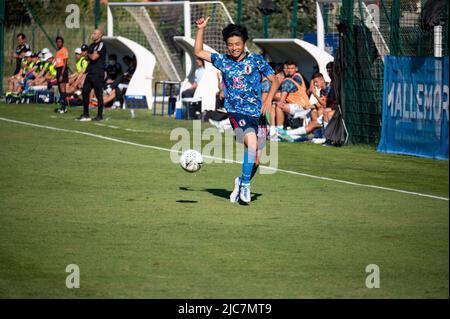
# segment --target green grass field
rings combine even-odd
[[[171,130],[179,126],[192,129],[191,123],[153,116],[149,112],[139,111],[136,119],[131,119],[128,111],[107,111],[108,120],[100,126],[93,123],[81,123],[74,120],[80,113],[79,109],[57,116],[49,106],[0,104],[0,297],[5,298],[299,298],[449,298],[449,213],[447,200],[341,183],[282,172],[270,175],[257,175],[251,188],[256,199],[248,206],[230,204],[228,198],[235,176],[240,175],[240,164],[208,164],[195,174],[189,174],[170,161],[169,152],[110,141],[73,132],[80,131],[141,144],[170,148],[175,142],[169,139]],[[370,146],[326,147],[303,143],[279,143],[279,168],[290,171],[448,198],[448,161],[437,161],[411,157],[380,154]],[[69,263],[80,266],[80,289],[66,289],[66,267]],[[365,267],[373,263],[380,267],[380,289],[367,289]],[[65,132],[4,121],[8,119],[69,130]]]

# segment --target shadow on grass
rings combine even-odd
[[[192,204],[198,203],[198,201],[186,200],[179,200],[175,202],[179,203]]]
[[[230,191],[223,189],[205,189],[203,190],[215,196],[223,198],[229,200],[230,194],[231,196],[231,191]],[[252,197],[251,200],[252,202],[257,200],[263,194],[257,193],[252,193]],[[249,204],[244,203],[241,201],[239,201],[239,204],[245,206]]]
[[[181,187],[178,189],[185,191],[204,191],[209,193],[217,197],[223,198],[229,200],[230,195],[231,191],[224,189],[216,189],[212,188],[202,189],[195,189],[188,187]],[[258,198],[262,196],[262,194],[258,193],[252,193],[252,201],[256,201]],[[246,204],[242,203],[240,203],[244,205]]]

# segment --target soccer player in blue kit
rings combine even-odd
[[[265,144],[268,128],[265,115],[270,109],[273,98],[280,84],[274,74],[273,70],[261,55],[250,53],[245,50],[245,45],[248,38],[248,33],[246,27],[230,24],[221,31],[228,50],[228,54],[222,54],[212,53],[203,49],[204,31],[208,23],[209,18],[201,18],[196,21],[198,30],[195,41],[195,56],[211,63],[222,72],[226,88],[225,105],[238,142],[244,143],[245,149],[242,170],[242,176],[235,179],[235,187],[230,196],[230,201],[235,204],[240,200],[245,203],[251,202],[250,182],[256,173],[260,161],[261,151]],[[266,77],[272,84],[266,100],[262,101],[261,92],[261,83],[262,76]]]

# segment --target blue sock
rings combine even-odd
[[[28,85],[28,80],[30,80],[32,76],[31,72],[30,74],[25,77],[24,82],[24,93],[28,93],[29,83]]]
[[[241,183],[245,185],[249,185],[250,183],[251,178],[256,156],[256,152],[254,151],[249,151],[246,147],[244,154],[244,159],[242,168],[242,172]]]

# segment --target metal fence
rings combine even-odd
[[[46,47],[55,53],[55,37],[62,36],[65,41],[65,46],[72,52],[83,43],[88,43],[90,34],[96,25],[102,27],[106,26],[106,13],[103,18],[100,13],[107,10],[101,10],[101,4],[100,0],[60,0],[56,1],[50,0],[1,0],[4,8],[0,5],[0,19],[2,29],[0,33],[4,36],[2,41],[3,49],[0,54],[3,59],[2,70],[3,80],[0,85],[3,84],[4,89],[8,76],[13,75],[15,67],[15,60],[13,56],[17,43],[17,36],[20,32],[25,34],[32,51],[37,52]],[[71,59],[69,66],[74,69],[75,68],[74,59]],[[1,17],[4,16],[3,21]]]
[[[340,18],[340,43],[343,47],[345,100],[344,114],[349,132],[349,142],[354,143],[362,143],[377,144],[380,138],[381,128],[383,86],[384,55],[433,56],[433,33],[421,28],[421,13],[426,1],[416,0],[379,0],[375,1],[349,0],[343,0]],[[448,56],[448,2],[446,9],[442,11],[440,19],[443,25],[443,54]]]
[[[422,0],[321,0],[325,22],[325,31],[329,36],[338,38],[343,51],[345,102],[344,115],[348,128],[350,142],[377,144],[380,138],[383,85],[384,55],[433,56],[433,33],[421,28],[421,14],[426,1]],[[89,36],[95,25],[106,28],[106,1],[94,0],[7,0],[0,3],[0,29],[1,44],[0,65],[4,88],[8,76],[12,75],[15,65],[13,54],[17,44],[16,37],[19,32],[25,33],[34,52],[48,46],[54,52],[54,40],[57,35],[65,37],[65,46],[71,51],[89,41]],[[307,35],[316,33],[316,2],[312,0],[299,1],[295,0],[274,0],[277,8],[272,14],[265,16],[258,8],[262,0],[223,0],[225,5],[236,22],[247,25],[251,38],[271,37],[306,39]],[[443,37],[442,42],[443,54],[448,57],[448,39],[449,3],[441,13]],[[71,6],[76,6],[80,12],[77,26],[70,25]],[[249,47],[252,51],[257,49],[249,40]]]

